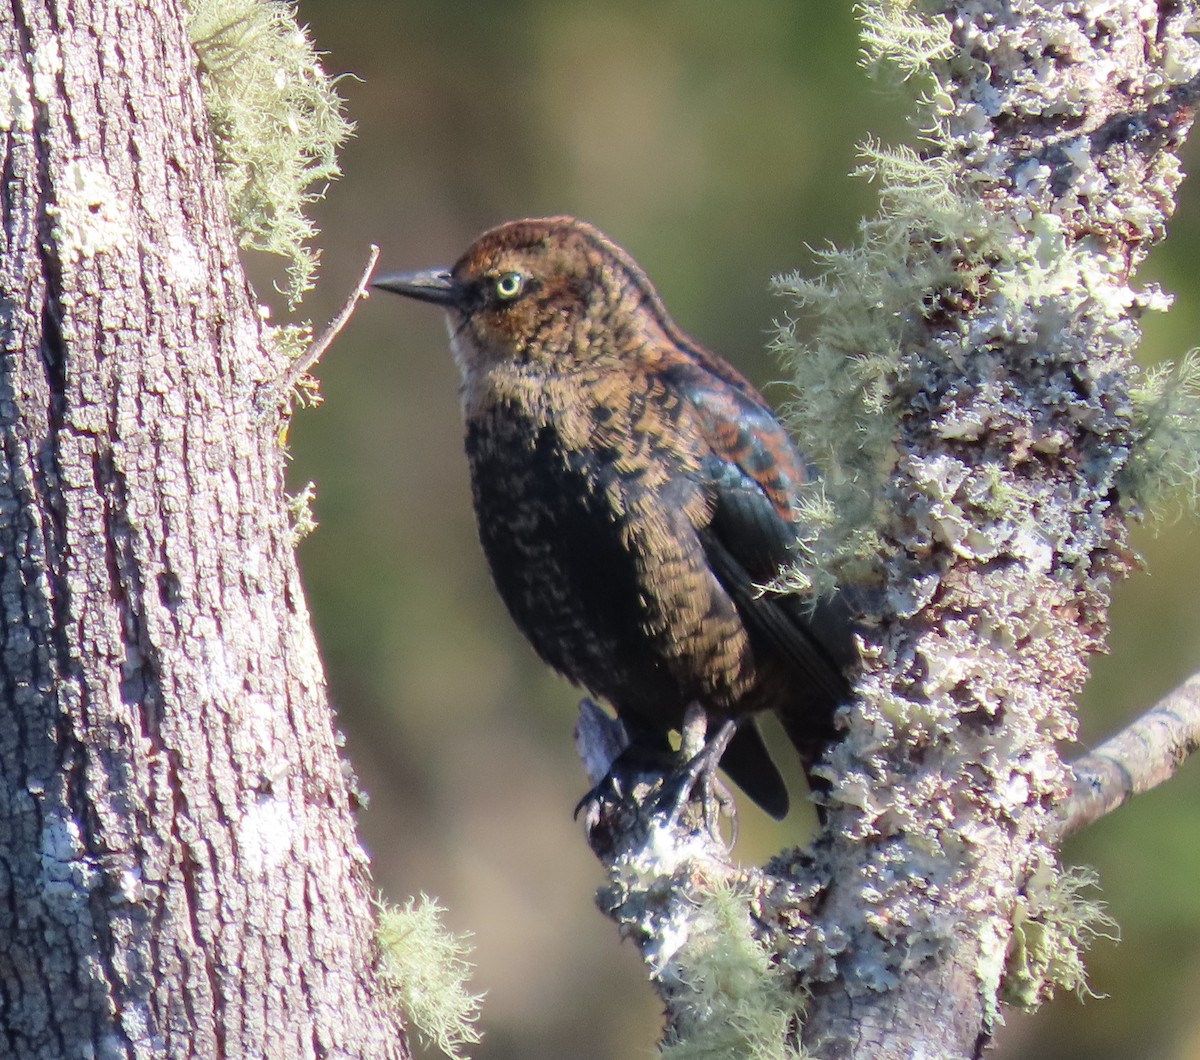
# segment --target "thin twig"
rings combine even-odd
[[[1071,792],[1060,808],[1060,837],[1069,836],[1122,805],[1134,795],[1147,791],[1171,777],[1182,763],[1200,748],[1200,673],[1196,673],[1127,727],[1092,752],[1081,757],[1072,764],[1074,779]]]
[[[317,362],[348,322],[359,302],[364,297],[380,253],[378,246],[372,244],[369,249],[368,260],[357,283],[345,302],[320,335],[313,340],[304,352],[291,363],[288,369],[270,388],[269,395],[279,398],[288,393]]]

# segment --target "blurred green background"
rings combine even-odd
[[[344,177],[317,208],[325,257],[319,284],[303,308],[320,325],[346,296],[372,241],[382,245],[384,270],[450,264],[481,229],[513,217],[568,212],[593,221],[631,251],[653,278],[680,325],[765,384],[782,374],[764,351],[772,320],[787,309],[766,291],[773,273],[812,266],[807,245],[853,241],[858,218],[875,208],[872,187],[848,176],[861,138],[912,142],[907,87],[864,74],[849,5],[805,0],[747,0],[737,4],[613,2],[305,0],[300,10],[333,73],[354,73],[340,84],[358,135],[343,152]],[[493,590],[475,540],[452,365],[440,312],[383,295],[364,304],[319,369],[326,404],[294,421],[292,487],[316,480],[319,529],[299,549],[306,585],[349,755],[372,799],[360,822],[379,886],[393,901],[425,891],[448,905],[450,926],[475,934],[475,989],[487,990],[477,1060],[618,1060],[652,1054],[660,1017],[635,953],[591,905],[601,875],[570,816],[586,785],[571,744],[577,692],[545,670],[515,632]],[[1200,761],[1169,784],[1094,827],[1066,850],[1066,860],[1094,865],[1125,941],[1096,943],[1089,964],[1095,999],[1059,998],[1034,1017],[1009,1016],[996,1057],[1200,1058]],[[1186,676],[1200,661],[1195,523],[1188,518],[1136,537],[1148,567],[1117,591],[1111,654],[1098,660],[1082,709],[1082,744],[1091,745]],[[1147,324],[1146,361],[1178,356],[1197,341],[1200,189],[1186,184],[1171,236],[1144,271],[1179,296],[1174,312]],[[758,859],[805,836],[803,814],[776,826],[743,802],[742,858]]]

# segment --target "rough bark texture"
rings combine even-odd
[[[888,603],[871,635],[850,738],[832,757],[832,772],[843,803],[830,816],[825,871],[833,881],[814,925],[850,942],[832,957],[838,976],[817,985],[804,1038],[830,1057],[973,1056],[989,1039],[1002,1000],[1036,1001],[1055,984],[1023,982],[1021,923],[1034,918],[1055,873],[1056,806],[1069,792],[1055,742],[1074,736],[1073,702],[1086,678],[1087,657],[1104,642],[1109,587],[1128,567],[1125,525],[1131,451],[1139,445],[1130,392],[1139,315],[1155,300],[1129,286],[1147,247],[1162,237],[1180,176],[1170,148],[1191,126],[1179,79],[1195,75],[1196,53],[1184,35],[1186,15],[1175,5],[964,2],[946,5],[953,49],[938,73],[952,110],[944,121],[946,159],[966,178],[959,193],[980,200],[982,230],[943,233],[965,281],[928,292],[914,321],[896,386],[907,407],[899,421],[899,460],[887,486]]]
[[[406,1054],[385,994],[375,983],[370,894],[295,562],[284,498],[278,416],[259,411],[255,397],[287,368],[270,352],[235,255],[180,9],[161,0],[11,0],[0,17],[4,147],[0,415],[5,459],[0,464],[0,689],[0,1051],[12,1057],[400,1056]]]
[[[893,181],[861,254],[832,257],[829,283],[862,300],[862,327],[842,332],[879,338],[876,350],[845,345],[846,373],[866,373],[864,353],[890,359],[871,393],[872,429],[894,447],[895,461],[881,488],[884,512],[874,528],[883,542],[882,602],[864,628],[862,666],[845,736],[825,765],[832,787],[824,829],[812,848],[776,860],[763,872],[737,869],[705,836],[647,823],[602,806],[589,822],[591,842],[613,874],[600,903],[639,943],[668,1006],[668,1039],[696,1049],[729,992],[713,979],[713,915],[704,895],[733,882],[747,898],[743,916],[787,986],[808,998],[797,1025],[805,1049],[824,1058],[974,1057],[984,1050],[1005,1002],[1033,1005],[1066,984],[1083,913],[1056,871],[1059,806],[1070,790],[1055,744],[1074,735],[1072,704],[1086,677],[1087,657],[1104,642],[1109,587],[1129,566],[1124,528],[1146,443],[1130,391],[1139,316],[1162,299],[1131,287],[1134,269],[1164,230],[1181,176],[1171,149],[1190,128],[1200,61],[1187,29],[1193,8],[1171,4],[963,0],[938,6],[927,41],[937,41],[926,160],[880,163]],[[911,60],[917,34],[897,34],[886,45]]]

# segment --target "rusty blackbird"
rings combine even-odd
[[[851,626],[841,599],[806,600],[763,589],[792,558],[798,530],[793,511],[797,488],[813,475],[762,397],[740,373],[678,330],[645,274],[628,254],[590,225],[568,217],[513,221],[483,233],[451,268],[382,276],[373,286],[444,307],[460,377],[465,436],[479,535],[498,590],[517,625],[546,663],[613,706],[637,747],[663,751],[690,704],[701,704],[712,728],[731,720],[738,724],[720,765],[757,804],[777,818],[788,812],[787,792],[752,715],[776,711],[808,771],[834,734],[833,714],[848,693],[847,670],[855,658]]]

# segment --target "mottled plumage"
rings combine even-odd
[[[466,443],[481,541],[501,596],[518,626],[547,663],[615,708],[636,741],[661,747],[693,701],[703,705],[712,723],[741,718],[721,765],[753,799],[777,817],[787,812],[787,794],[750,715],[773,709],[780,717],[808,768],[833,733],[832,712],[847,693],[845,670],[854,656],[846,609],[836,599],[819,604],[760,591],[789,561],[796,537],[792,501],[809,471],[759,393],[736,370],[689,339],[671,321],[650,282],[631,258],[592,227],[567,217],[512,222],[483,234],[451,269],[390,276],[374,285],[444,306],[461,375]]]

